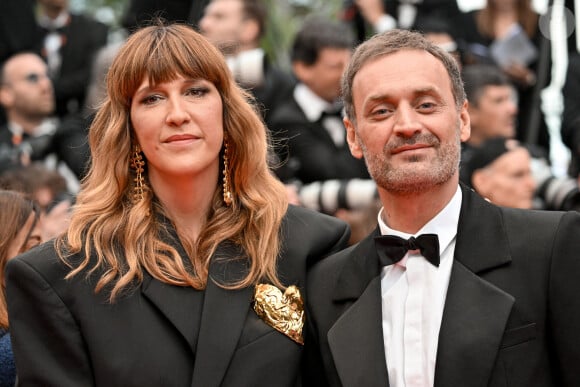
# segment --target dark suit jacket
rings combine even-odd
[[[473,192],[464,188],[453,264],[440,331],[434,382],[435,387],[524,386],[580,386],[578,367],[580,360],[580,302],[578,280],[580,269],[580,215],[576,213],[528,211],[495,207]],[[313,268],[307,282],[309,319],[306,340],[306,358],[305,385],[322,386],[389,386],[383,342],[379,266],[372,236],[380,234],[378,230],[356,246],[326,259]]]
[[[280,160],[284,165],[276,171],[279,177],[284,180],[297,179],[304,183],[334,179],[348,179],[359,178],[368,179],[369,175],[364,161],[353,157],[346,142],[341,146],[336,145],[328,132],[322,125],[321,120],[313,122],[309,121],[291,93],[285,103],[281,103],[277,109],[270,115],[269,126],[274,142],[274,146]]]
[[[70,23],[64,27],[61,32],[65,37],[65,42],[60,49],[60,53],[62,60],[60,70],[53,81],[55,90],[56,108],[56,113],[62,117],[70,113],[74,113],[82,110],[84,106],[87,88],[90,80],[91,71],[95,56],[99,49],[106,45],[108,36],[108,26],[84,15],[71,13]],[[47,31],[40,31],[39,36],[39,46],[42,47]],[[76,110],[69,110],[69,104],[78,106]],[[45,55],[41,48],[40,52]]]
[[[90,152],[88,142],[88,128],[90,125],[89,119],[79,114],[69,116],[65,119],[59,122],[58,128],[54,134],[35,137],[24,139],[21,145],[31,150],[31,161],[42,161],[50,154],[56,154],[59,160],[64,162],[79,180],[83,178],[86,172],[90,157]],[[13,145],[12,140],[12,134],[8,128],[7,124],[0,124],[0,173],[8,170],[17,168],[21,166],[18,155],[21,154],[17,146]]]
[[[226,257],[239,257],[240,251],[230,243],[221,243],[210,266],[210,280],[204,293],[191,288],[167,285],[146,274],[141,285],[112,304],[106,302],[106,294],[94,294],[96,276],[85,277],[86,271],[68,280],[63,279],[69,270],[56,256],[52,244],[48,243],[11,260],[6,270],[12,340],[19,381],[22,386],[156,386],[292,386],[299,381],[299,369],[302,347],[261,320],[251,307],[253,287],[237,290],[226,290],[213,283],[239,279],[246,271],[245,259],[222,259]],[[349,236],[348,226],[339,220],[300,208],[290,207],[283,224],[283,249],[279,261],[279,275],[284,284],[294,284],[303,290],[307,264],[343,247]]]

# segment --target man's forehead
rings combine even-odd
[[[39,57],[33,54],[23,54],[15,57],[11,59],[6,63],[4,71],[4,75],[7,77],[22,76],[35,71],[43,71],[46,69],[46,65],[43,60]]]

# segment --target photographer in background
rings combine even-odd
[[[469,104],[468,110],[471,121],[471,136],[469,140],[462,144],[462,152],[460,174],[460,180],[470,185],[470,177],[471,171],[469,165],[477,149],[488,140],[496,137],[515,138],[516,130],[518,109],[515,89],[503,72],[493,65],[478,65],[466,65],[463,70],[463,78],[465,86],[465,90]],[[580,191],[576,180],[569,178],[559,178],[553,175],[546,155],[542,148],[529,144],[522,144],[529,151],[531,158],[531,172],[536,185],[535,196],[535,207],[550,210],[580,210]]]
[[[83,127],[76,125],[73,119],[61,122],[54,116],[55,103],[53,85],[48,76],[47,64],[37,54],[26,52],[16,54],[7,59],[0,67],[0,104],[6,112],[7,123],[0,126],[0,172],[11,169],[29,165],[36,161],[42,161],[46,166],[59,172],[66,178],[69,190],[73,193],[78,189],[78,182],[84,174],[89,155],[85,132]]]

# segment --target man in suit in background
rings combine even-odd
[[[576,212],[535,211],[497,207],[459,184],[460,141],[464,141],[470,136],[470,120],[459,70],[452,57],[417,33],[401,30],[394,30],[373,37],[358,47],[344,75],[343,86],[348,144],[354,156],[365,159],[371,175],[377,184],[383,207],[379,214],[377,230],[357,245],[336,254],[313,267],[307,281],[307,321],[305,385],[360,386],[578,386],[580,382],[577,366],[580,361],[580,301],[576,276],[580,269],[580,215]]]
[[[56,103],[56,113],[60,118],[81,111],[84,106],[93,60],[98,50],[107,44],[108,34],[108,26],[85,15],[72,13],[69,8],[69,0],[38,0],[38,13],[37,20],[40,29],[39,38],[39,51],[48,63],[49,73],[54,83]]]

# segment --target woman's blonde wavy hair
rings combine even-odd
[[[279,229],[288,205],[283,185],[271,174],[267,162],[268,141],[267,131],[248,94],[238,87],[233,79],[221,53],[204,38],[187,25],[159,23],[142,28],[130,36],[113,61],[107,76],[107,94],[90,128],[91,165],[77,198],[69,228],[55,243],[61,259],[71,267],[67,279],[87,269],[87,275],[98,272],[100,276],[95,288],[96,293],[106,287],[110,290],[109,301],[114,301],[121,291],[141,282],[144,270],[166,284],[204,289],[207,283],[210,260],[220,242],[228,240],[239,246],[248,256],[249,274],[239,282],[219,285],[231,289],[250,286],[264,279],[282,287],[277,277],[276,262],[280,247]],[[195,79],[201,78],[211,81],[220,93],[223,103],[224,132],[228,140],[230,183],[234,201],[229,207],[224,204],[221,185],[217,185],[204,228],[196,242],[180,237],[190,257],[190,262],[184,262],[174,247],[162,240],[164,225],[155,214],[163,211],[152,192],[145,190],[145,198],[136,204],[132,201],[134,172],[129,166],[129,158],[135,141],[129,114],[132,97],[146,76],[152,85],[172,80],[179,76]],[[80,253],[82,260],[73,262],[72,256]]]

